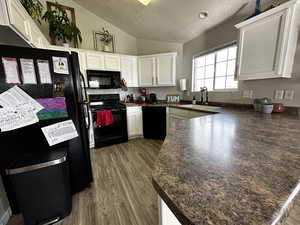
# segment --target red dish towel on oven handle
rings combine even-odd
[[[95,112],[97,113],[96,125],[99,126],[109,126],[113,124],[114,123],[114,119],[112,113],[112,111],[110,110],[103,110]]]

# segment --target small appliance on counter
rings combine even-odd
[[[151,93],[149,96],[148,103],[151,104],[157,104],[158,103],[157,96],[155,93]]]
[[[272,100],[266,97],[264,98],[258,99],[254,99],[254,104],[253,102],[254,109],[255,111],[263,113],[269,114],[273,112],[273,107]]]

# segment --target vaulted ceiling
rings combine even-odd
[[[148,6],[145,6],[136,0],[73,0],[90,11],[137,38],[153,40],[184,43],[192,39],[209,29],[234,17],[242,18],[241,20],[252,13],[255,7],[255,0],[152,0]],[[204,20],[200,20],[198,15],[200,11],[206,11],[210,14],[208,18]],[[262,0],[264,6],[268,5],[273,0]]]

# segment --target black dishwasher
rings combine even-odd
[[[143,128],[144,138],[149,139],[153,139],[164,140],[166,136],[166,107],[157,106],[153,105],[154,106],[144,106],[142,107],[143,115]]]

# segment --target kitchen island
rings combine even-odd
[[[283,224],[293,206],[294,201],[299,198],[300,180],[300,119],[298,115],[276,114],[269,115],[252,112],[252,110],[220,109],[218,114],[209,115],[189,120],[178,120],[170,125],[169,131],[155,165],[153,173],[153,185],[160,196],[182,224],[201,225],[269,225]]]

